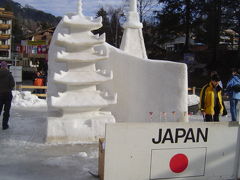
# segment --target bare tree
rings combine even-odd
[[[143,21],[145,17],[149,16],[152,12],[152,11],[156,10],[156,9],[159,4],[157,0],[138,0],[138,9],[141,23]]]
[[[122,28],[121,27],[121,22],[124,22],[125,16],[124,18],[123,8],[122,6],[116,7],[118,8],[111,6],[106,6],[100,8],[96,15],[97,17],[102,16],[103,20],[103,27],[100,29],[94,31],[94,33],[101,33],[105,32],[107,34],[107,38],[106,41],[110,44],[116,47],[119,47],[120,45],[121,39],[123,32]]]
[[[140,19],[141,22],[149,16],[150,16],[153,11],[157,9],[159,4],[158,0],[137,0],[137,8],[139,13]],[[125,6],[128,5],[130,0],[125,0]]]

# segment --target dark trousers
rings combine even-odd
[[[12,93],[10,92],[6,93],[0,93],[0,113],[1,115],[3,108],[4,110],[3,116],[2,127],[7,127],[8,125],[9,118],[10,116],[10,112],[12,97]]]
[[[237,121],[237,113],[238,115],[237,109],[237,105],[239,100],[235,99],[230,99],[230,109],[232,121]]]
[[[206,122],[219,122],[219,114],[211,115],[206,114],[204,120]]]

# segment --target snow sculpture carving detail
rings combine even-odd
[[[102,17],[95,20],[85,17],[82,13],[82,1],[79,0],[78,13],[64,16],[57,29],[55,32],[50,48],[50,60],[54,62],[49,64],[48,100],[49,115],[48,120],[47,141],[50,142],[79,141],[84,142],[97,140],[99,136],[103,136],[105,132],[99,132],[98,129],[105,129],[99,126],[105,126],[105,122],[115,122],[115,119],[110,112],[101,112],[100,109],[116,102],[116,95],[110,95],[106,92],[101,92],[96,89],[96,85],[109,80],[113,79],[113,73],[105,70],[96,70],[95,62],[108,59],[109,54],[107,46],[104,44],[105,40],[105,34],[101,35],[93,35],[91,31],[100,28],[102,25]],[[60,117],[57,117],[56,113],[60,113]],[[59,92],[58,95],[54,94],[55,91]]]

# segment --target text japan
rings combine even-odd
[[[186,143],[190,142],[193,143],[203,142],[207,142],[208,138],[208,128],[195,128],[197,129],[190,128],[186,129],[182,128],[170,129],[171,128],[163,129],[160,128],[158,132],[156,137],[152,138],[152,142],[155,144],[163,144],[167,142],[170,143],[177,143],[181,142]]]

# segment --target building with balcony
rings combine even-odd
[[[11,47],[12,29],[12,21],[14,17],[13,12],[5,11],[5,9],[4,8],[0,8],[0,60],[11,61]]]
[[[19,54],[22,61],[23,71],[33,72],[37,70],[39,70],[47,72],[48,52],[49,45],[51,41],[51,39],[55,29],[55,27],[54,27],[36,33],[32,35],[29,35],[26,39],[21,41],[21,45],[17,47],[18,54]]]

